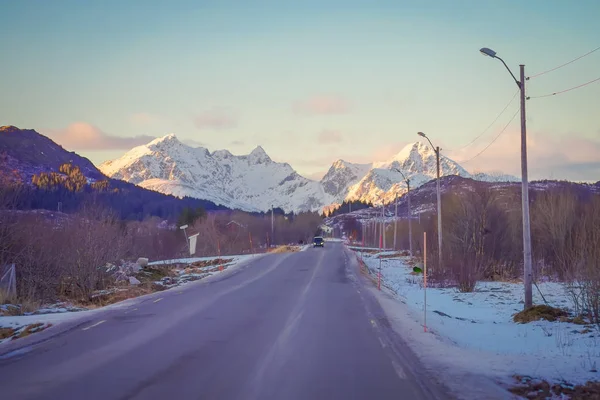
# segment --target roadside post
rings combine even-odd
[[[381,290],[381,265],[382,261],[380,257],[379,261],[379,265],[378,278],[378,290]]]
[[[427,324],[426,320],[427,306],[427,302],[426,304],[427,298],[426,294],[427,286],[427,258],[426,260],[427,254],[426,232],[424,232],[424,270],[423,274],[424,290],[424,332],[427,332]]]

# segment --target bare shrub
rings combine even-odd
[[[447,196],[445,203],[445,213],[447,225],[445,232],[445,251],[444,268],[449,270],[449,274],[456,283],[460,292],[469,292],[473,291],[478,280],[489,274],[489,269],[497,255],[498,243],[502,241],[505,235],[505,229],[502,212],[497,205],[497,197],[493,191],[482,189],[477,189],[466,193]]]
[[[70,297],[78,298],[83,300],[88,298],[96,290],[105,288],[111,280],[103,266],[110,261],[118,260],[125,257],[131,247],[131,240],[126,228],[114,214],[102,208],[90,207],[84,209],[68,222],[64,230],[66,239],[63,243],[63,266],[64,276],[61,281],[62,293]]]
[[[587,315],[591,321],[600,324],[600,205],[600,196],[596,196],[581,206],[581,216],[574,230],[573,254],[566,278],[572,294],[575,305],[582,308],[577,311]]]
[[[554,273],[561,279],[569,274],[576,244],[574,240],[575,228],[579,218],[577,214],[578,200],[574,194],[565,191],[557,192],[552,191],[538,194],[532,206],[531,221],[532,236],[536,255],[545,262],[540,263],[544,266],[549,265]]]
[[[178,229],[173,229],[169,226],[164,224],[162,220],[156,217],[150,217],[140,222],[136,221],[128,222],[127,227],[128,233],[131,237],[132,244],[131,253],[135,256],[141,256],[146,257],[152,260],[161,260],[174,258],[181,255],[186,250],[185,237],[182,231]]]

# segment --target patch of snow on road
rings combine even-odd
[[[513,384],[509,377],[516,374],[545,379],[551,382],[568,382],[572,384],[582,384],[588,381],[597,381],[600,375],[597,371],[600,363],[600,332],[597,327],[577,325],[572,323],[540,321],[523,324],[513,323],[512,316],[523,309],[523,285],[503,282],[479,282],[474,293],[460,293],[456,288],[427,288],[427,321],[428,333],[423,333],[424,309],[424,293],[421,276],[411,275],[412,267],[407,264],[408,258],[381,258],[382,284],[395,292],[396,301],[383,306],[396,319],[414,351],[431,364],[445,364],[445,374],[453,374],[452,378],[457,385],[475,374],[484,374],[494,381]],[[571,301],[560,283],[544,282],[538,286],[551,306],[572,309]],[[378,254],[362,253],[363,260],[373,274],[377,273],[380,263]],[[534,304],[544,304],[541,295],[534,291]],[[405,303],[408,307],[398,304],[397,300]],[[461,370],[468,375],[458,375]]]

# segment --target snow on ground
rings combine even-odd
[[[218,259],[223,259],[232,260],[231,264],[241,262],[251,258],[257,256],[256,254],[251,254],[249,255],[220,256],[206,257],[201,257],[185,258],[165,260],[149,262],[148,265],[151,266],[156,266],[178,264],[189,264],[197,262],[208,261],[212,261]]]
[[[480,282],[473,293],[460,293],[456,288],[427,288],[427,323],[428,333],[423,333],[424,308],[423,276],[411,275],[412,267],[407,264],[408,258],[404,257],[378,259],[378,254],[362,253],[362,258],[372,274],[376,275],[381,262],[382,284],[394,292],[395,303],[382,304],[388,313],[398,320],[413,350],[431,364],[446,364],[444,375],[452,375],[453,383],[459,391],[469,377],[458,373],[482,374],[497,382],[513,384],[510,377],[517,374],[543,379],[553,382],[568,382],[572,384],[582,384],[588,381],[597,381],[600,377],[596,369],[600,367],[600,332],[597,327],[577,325],[572,323],[540,321],[523,324],[513,323],[512,316],[523,309],[523,284],[500,282]],[[537,285],[551,306],[572,309],[572,302],[559,283],[545,282]],[[534,287],[534,304],[544,304],[540,295]],[[397,299],[407,305],[409,309],[397,303]]]

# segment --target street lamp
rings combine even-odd
[[[441,269],[442,263],[442,226],[441,203],[440,176],[440,148],[433,145],[431,141],[426,134],[422,132],[418,132],[418,135],[427,139],[434,151],[436,155],[437,175],[436,183],[437,191],[437,208],[438,230],[438,251],[439,265]]]
[[[271,241],[270,245],[273,245],[274,241],[274,207],[272,204],[271,209]]]
[[[525,81],[524,64],[520,64],[520,80],[517,80],[515,76],[510,69],[502,59],[496,55],[496,52],[488,48],[483,48],[479,51],[484,55],[500,60],[509,72],[519,88],[520,92],[521,124],[521,159],[522,181],[522,207],[523,241],[524,263],[524,289],[525,295],[524,308],[527,309],[533,305],[532,300],[532,259],[531,242],[530,223],[529,202],[528,179],[527,151],[526,134]]]
[[[408,208],[409,236],[409,247],[410,255],[413,256],[412,239],[412,214],[411,210],[410,187],[410,179],[405,176],[398,168],[393,168],[402,175],[407,185]],[[396,222],[394,229],[394,247],[396,250],[396,229],[397,221]],[[396,216],[396,221],[397,219],[397,198],[396,201],[396,208],[395,212]]]
[[[181,226],[180,225],[179,229],[184,231],[184,235],[185,235],[186,242],[188,249],[190,249],[190,245],[187,234],[186,230],[188,227],[188,225],[186,224]]]

